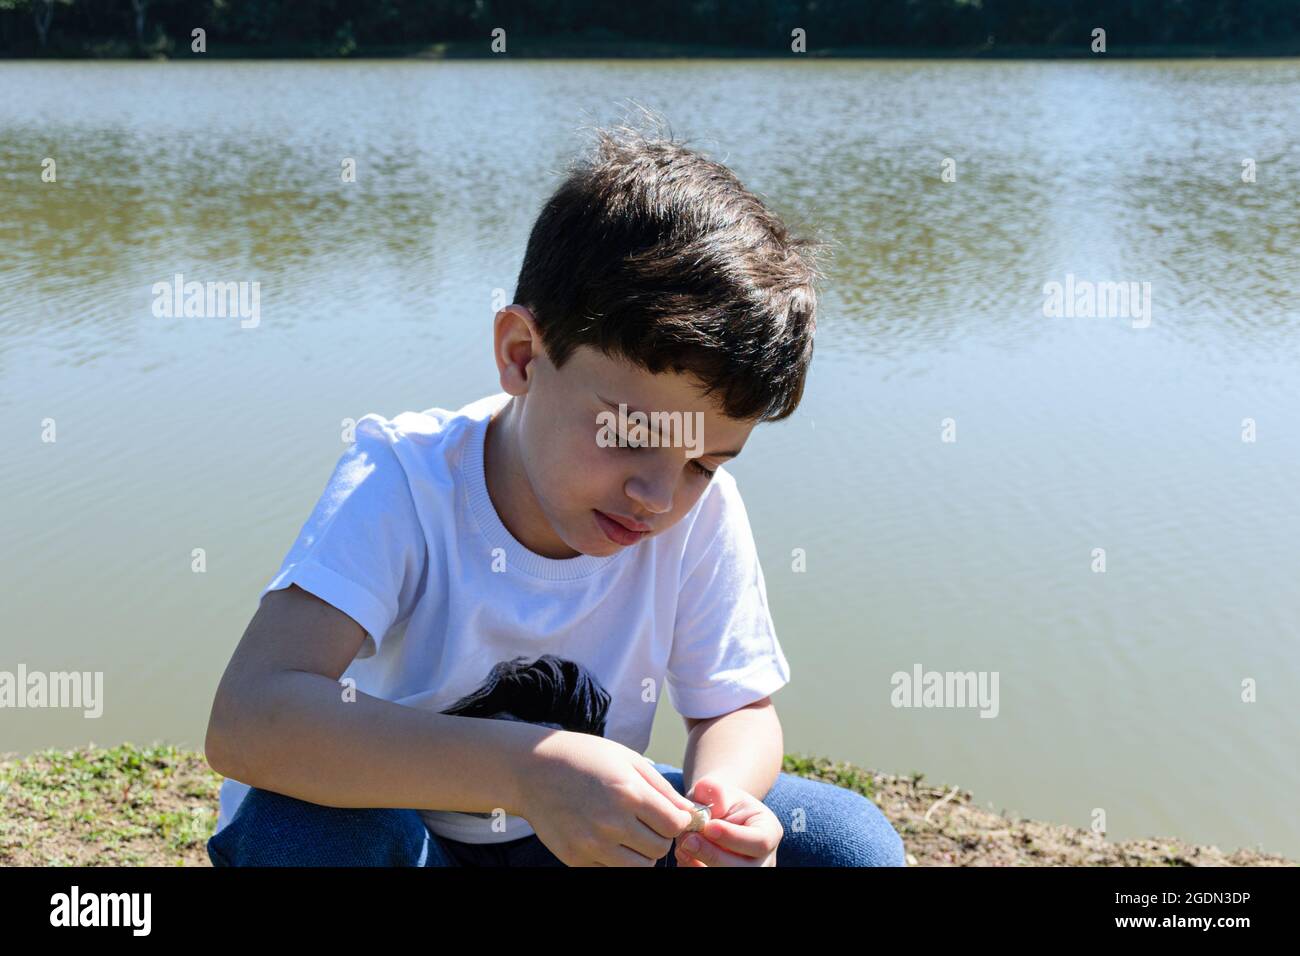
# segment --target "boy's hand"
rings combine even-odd
[[[713,816],[702,831],[683,835],[677,842],[676,857],[678,866],[776,866],[776,850],[785,833],[775,814],[754,796],[739,788],[706,776],[697,780],[689,795],[697,802],[711,804]],[[698,848],[692,850],[687,842],[693,837],[699,840]]]
[[[543,844],[567,866],[653,866],[670,852],[673,840],[690,823],[693,804],[678,793],[646,757],[613,740],[586,733],[558,731],[545,737],[534,750],[535,762],[529,765],[523,779],[524,803],[520,815],[527,819]]]

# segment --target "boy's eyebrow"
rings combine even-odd
[[[739,449],[732,451],[720,451],[709,453],[704,453],[699,457],[720,458],[732,458],[737,457],[740,453]],[[617,411],[620,404],[612,402],[596,393],[597,398],[612,409]],[[627,411],[629,415],[639,410],[627,405]],[[647,422],[652,421],[649,413],[641,413],[646,415]]]

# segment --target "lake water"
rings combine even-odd
[[[1300,64],[1279,62],[472,62],[0,64],[0,669],[104,671],[104,712],[0,710],[0,751],[157,739],[201,748],[213,689],[251,613],[342,452],[342,419],[464,403],[498,389],[489,344],[494,289],[512,291],[530,224],[585,124],[613,119],[624,96],[664,110],[678,132],[723,159],[785,215],[835,243],[806,401],[792,421],[759,426],[733,471],[745,496],[793,682],[776,695],[788,752],[823,754],[972,789],[981,804],[1084,827],[1102,807],[1111,839],[1158,835],[1300,855],[1293,796],[1300,787],[1300,543],[1300,152]],[[151,286],[178,273],[201,280],[261,282],[260,321],[154,318]],[[998,672],[999,708],[993,720],[970,708],[895,708],[890,675],[923,670]],[[1077,280],[1151,283],[1151,320],[1044,316],[1044,283]],[[679,765],[685,730],[664,701],[649,755]],[[345,157],[357,160],[357,183],[339,182]],[[56,159],[57,183],[40,181],[44,158]],[[205,549],[206,573],[192,572],[192,549]]]

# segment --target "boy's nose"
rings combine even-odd
[[[652,514],[664,514],[671,510],[676,478],[677,474],[662,467],[651,471],[643,472],[630,478],[625,489],[629,498],[643,510]],[[646,519],[646,523],[653,524],[652,520]]]

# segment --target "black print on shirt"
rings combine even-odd
[[[441,712],[448,715],[521,721],[574,732],[589,733],[603,738],[611,697],[595,676],[580,664],[547,653],[528,664],[523,656],[497,663],[481,686]],[[479,818],[491,818],[493,813],[466,813]]]

